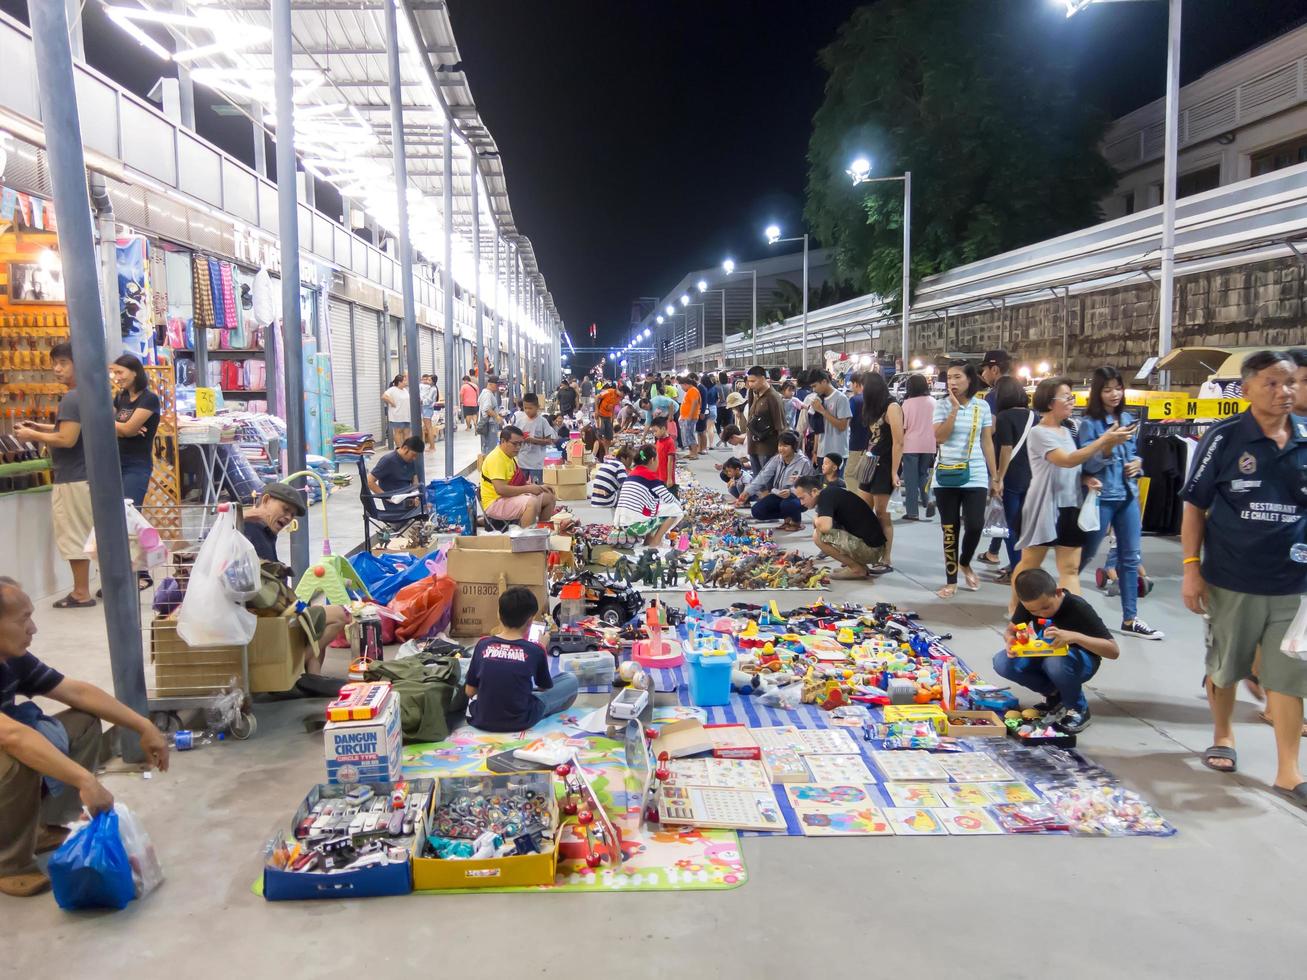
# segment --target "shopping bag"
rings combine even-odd
[[[351,565],[372,595],[374,587],[390,576],[409,567],[413,562],[412,556],[405,554],[385,554],[377,556],[367,552],[360,552],[349,559]]]
[[[120,834],[118,813],[111,811],[104,811],[95,815],[90,822],[75,830],[55,852],[49,861],[48,872],[56,901],[65,910],[100,908],[123,909],[136,895],[131,865]]]
[[[373,600],[379,604],[388,604],[403,587],[424,578],[429,574],[423,561],[407,555],[401,556],[393,556],[402,562],[397,569],[386,576],[374,582],[365,581]]]
[[[983,536],[987,538],[998,538],[1005,539],[1010,536],[1010,530],[1008,526],[1002,500],[998,497],[992,497],[989,502],[985,514]]]
[[[1301,598],[1298,610],[1281,643],[1281,651],[1292,659],[1307,660],[1307,596]]]
[[[256,626],[256,617],[244,608],[243,602],[257,593],[260,582],[260,562],[253,547],[236,528],[234,511],[229,509],[218,513],[216,521],[198,552],[178,614],[177,629],[179,637],[191,647],[246,645],[252,639]]]
[[[395,635],[401,641],[433,635],[447,628],[451,619],[453,603],[457,590],[455,583],[447,577],[431,575],[418,582],[406,586],[399,591],[390,604],[390,609],[405,618],[396,626]]]
[[[433,480],[428,483],[426,490],[426,499],[432,510],[434,515],[445,519],[448,523],[461,529],[460,534],[475,534],[477,488],[475,484],[459,475],[445,480]]]
[[[126,805],[115,801],[114,810],[118,818],[119,834],[131,868],[136,899],[140,898],[152,891],[163,881],[163,873],[151,840],[140,821]]]
[[[1099,491],[1090,489],[1079,511],[1078,525],[1081,530],[1090,533],[1100,531]]]

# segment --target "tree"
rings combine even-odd
[[[1097,148],[1108,119],[1073,88],[1069,59],[1034,2],[1011,0],[883,0],[856,10],[818,59],[828,74],[824,100],[816,114],[810,143],[806,217],[814,236],[835,250],[839,271],[899,306],[902,259],[902,183],[894,182],[853,186],[846,170],[858,154],[871,159],[873,178],[913,172],[912,280],[1101,221],[1098,200],[1112,188],[1116,178]]]

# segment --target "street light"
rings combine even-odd
[[[680,298],[680,302],[683,307],[688,306],[690,301],[690,296],[687,294],[683,294]]]
[[[766,238],[769,245],[773,245],[778,243],[803,240],[802,305],[802,332],[801,367],[807,369],[808,315],[809,298],[808,293],[809,261],[809,234],[805,232],[801,237],[782,238],[779,225],[771,224],[765,231]]]
[[[752,280],[752,316],[750,329],[752,341],[752,363],[757,364],[757,273],[755,268],[749,268],[749,272]],[[723,269],[728,276],[735,272],[736,264],[733,259],[728,258],[723,261]]]
[[[911,172],[906,170],[902,176],[874,178],[870,176],[872,162],[866,157],[861,156],[853,160],[847,171],[855,187],[865,183],[892,182],[901,181],[904,187],[903,234],[901,329],[901,357],[903,364],[907,365],[909,357],[910,303],[911,214]]]
[[[1167,80],[1165,103],[1163,203],[1163,220],[1160,275],[1158,357],[1164,357],[1172,348],[1173,291],[1174,269],[1177,158],[1178,148],[1182,0],[1168,0]],[[1056,0],[1065,10],[1068,19],[1092,4],[1103,0]],[[1169,372],[1162,372],[1159,382],[1162,389],[1169,388]]]
[[[697,283],[697,288],[700,293],[706,292],[708,287],[706,281],[701,279]]]
[[[665,312],[668,317],[674,316],[676,314],[676,310],[674,306],[670,304],[665,307]]]

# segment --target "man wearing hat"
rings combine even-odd
[[[1009,374],[1011,370],[1011,360],[1007,350],[997,349],[986,352],[979,369],[980,377],[988,389],[984,397],[991,411],[991,417],[997,417],[996,400],[996,384],[999,379]],[[1000,564],[999,554],[1003,538],[992,538],[986,551],[977,559],[983,563],[996,566]],[[995,444],[994,451],[997,460],[998,448]]]
[[[276,536],[296,519],[306,516],[306,508],[302,494],[286,483],[272,482],[263,487],[252,507],[244,508],[242,532],[262,562],[280,563],[276,546]],[[325,659],[325,651],[344,629],[349,617],[343,605],[310,605],[301,619],[315,647],[313,654],[305,656],[305,674],[319,674]],[[288,583],[291,570],[284,566]]]

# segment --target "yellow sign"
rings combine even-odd
[[[205,387],[196,387],[196,417],[209,417],[215,415],[216,405],[216,389]]]
[[[1230,417],[1246,410],[1249,405],[1246,401],[1234,398],[1215,398],[1201,399],[1164,394],[1147,398],[1146,404],[1149,420],[1168,419],[1213,419]]]

